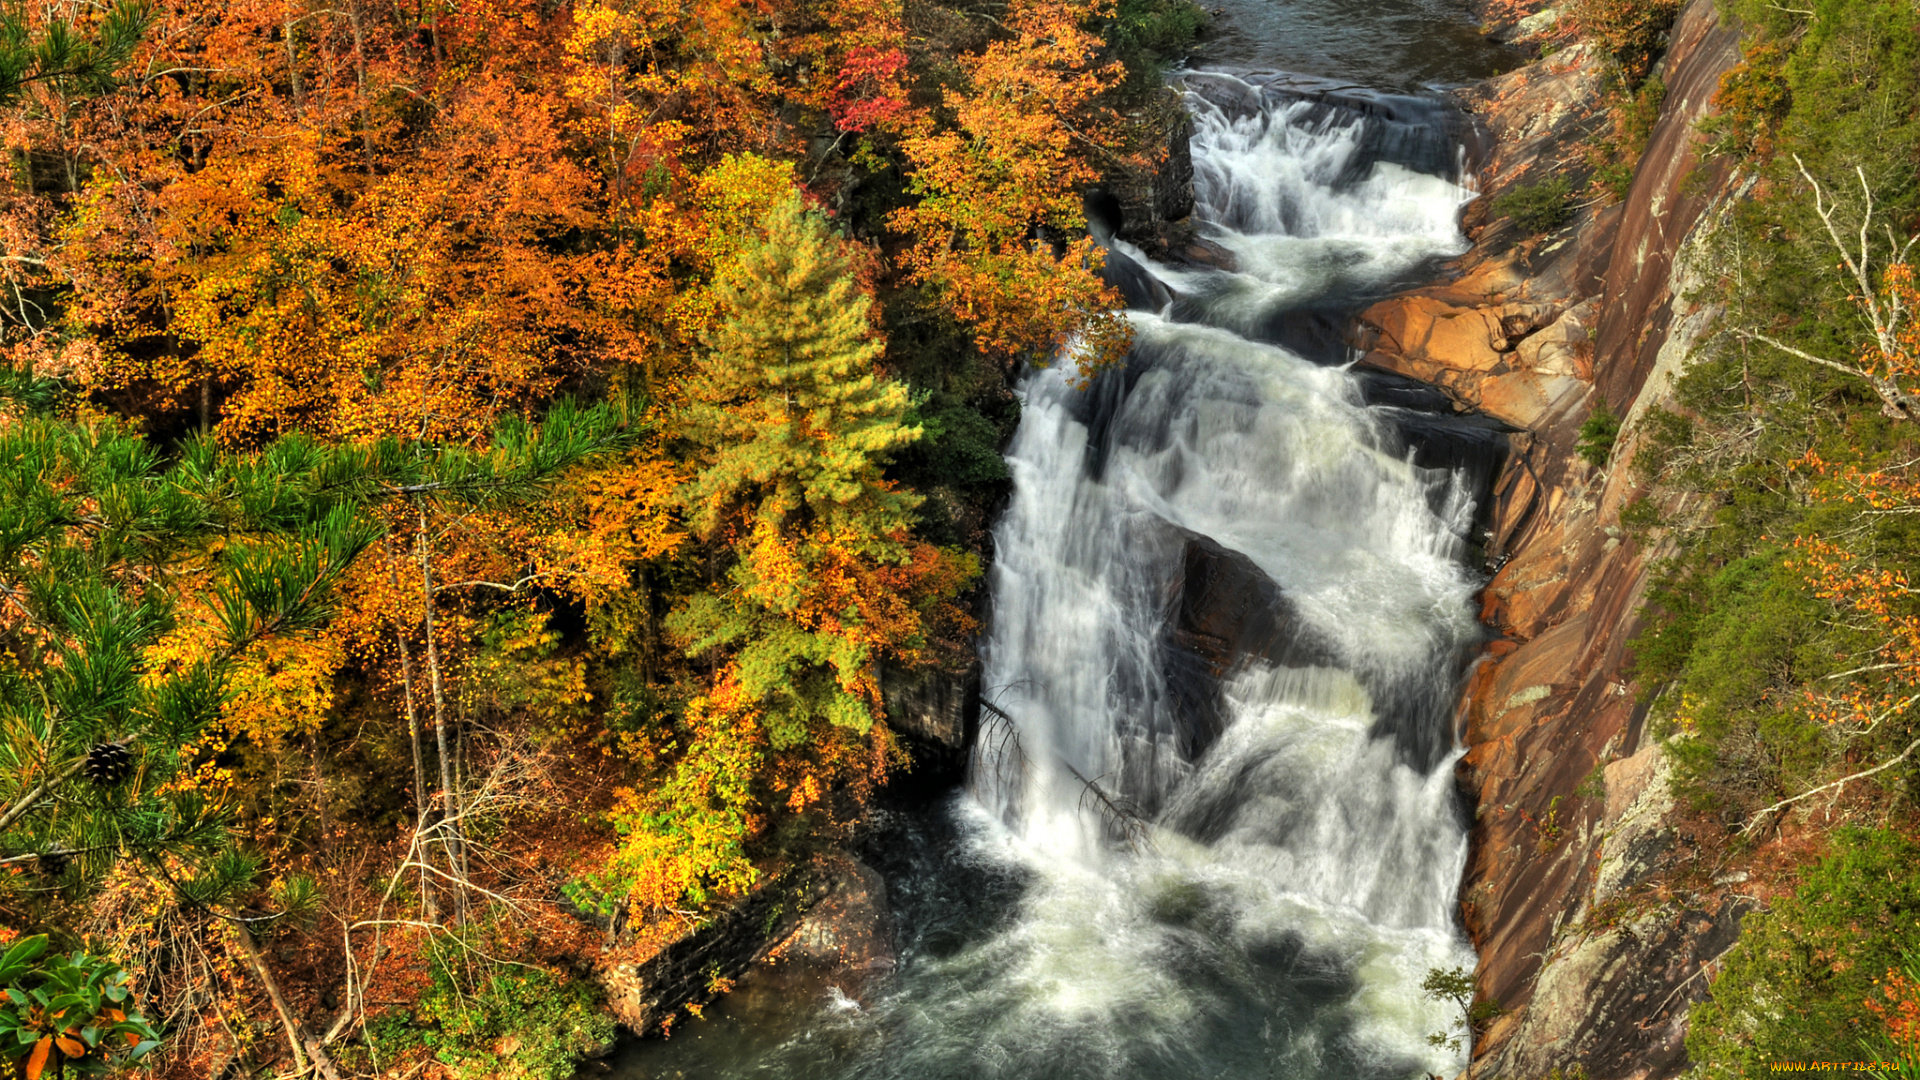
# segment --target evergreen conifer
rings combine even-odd
[[[748,701],[758,706],[774,749],[805,742],[814,720],[864,733],[879,712],[871,634],[861,632],[864,616],[846,603],[821,611],[823,569],[901,561],[917,495],[897,490],[882,474],[890,453],[920,438],[907,388],[873,369],[884,348],[869,324],[871,300],[854,276],[842,240],[794,194],[772,208],[755,235],[717,272],[718,325],[708,338],[684,428],[709,456],[685,495],[696,532],[733,541],[732,588],[696,597],[670,624],[699,655],[718,648],[733,651],[732,673]]]
[[[689,498],[697,531],[709,537],[742,504],[760,523],[784,531],[807,517],[835,532],[850,530],[884,547],[886,537],[905,525],[920,497],[893,489],[880,475],[890,453],[920,438],[921,428],[907,420],[911,404],[906,386],[876,374],[873,365],[885,349],[870,328],[871,299],[856,280],[841,241],[818,213],[805,210],[797,192],[773,208],[763,223],[764,234],[753,238],[719,270],[715,287],[722,318],[709,336],[687,421],[687,435],[710,449],[712,461],[691,486]]]

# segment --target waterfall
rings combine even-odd
[[[1057,1055],[1052,1075],[1398,1076],[1457,1072],[1463,1057],[1425,1040],[1457,1020],[1418,990],[1428,968],[1473,965],[1452,913],[1467,846],[1452,787],[1450,707],[1465,655],[1478,634],[1464,562],[1474,518],[1473,469],[1422,467],[1390,408],[1370,405],[1360,376],[1285,347],[1290,313],[1338,308],[1464,246],[1456,218],[1469,193],[1452,178],[1453,142],[1433,116],[1397,117],[1374,101],[1337,102],[1212,74],[1189,81],[1198,210],[1206,235],[1233,253],[1237,271],[1171,269],[1116,243],[1116,262],[1152,276],[1174,299],[1156,312],[1132,311],[1136,342],[1126,365],[1082,392],[1068,370],[1041,370],[1024,383],[1022,424],[1008,452],[1016,493],[995,534],[991,625],[982,647],[989,711],[974,764],[974,843],[1030,876],[1015,915],[978,953],[945,961],[957,978],[993,970],[995,986],[949,1006],[979,1012],[983,995],[1009,1011],[981,1018],[981,1051],[1007,1055],[1010,1076]],[[1220,1037],[1227,1015],[1262,1029]]]
[[[872,848],[901,929],[898,970],[794,1003],[776,973],[735,992],[725,1005],[740,1018],[778,1014],[782,1024],[688,1023],[637,1076],[809,1080],[1405,1080],[1458,1073],[1465,1053],[1427,1040],[1458,1031],[1458,1011],[1418,989],[1427,971],[1475,963],[1453,915],[1467,841],[1452,781],[1451,701],[1477,634],[1467,569],[1477,504],[1498,453],[1492,434],[1451,413],[1434,390],[1351,368],[1339,331],[1356,308],[1461,251],[1458,134],[1433,102],[1296,79],[1187,74],[1199,219],[1237,269],[1161,265],[1114,240],[1106,269],[1135,301],[1131,355],[1084,390],[1060,367],[1033,372],[1022,384],[1023,416],[1008,454],[1016,490],[994,533],[990,620],[981,647],[985,709],[968,788],[938,807],[879,814],[881,838]]]

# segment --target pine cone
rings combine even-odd
[[[85,771],[90,781],[101,787],[114,785],[125,779],[132,771],[133,757],[127,748],[117,743],[109,742],[93,746],[87,753]]]

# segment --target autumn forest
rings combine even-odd
[[[1920,27],[1912,0],[1270,0],[750,0],[8,0],[0,9],[0,673],[0,1077],[496,1080],[963,1077],[1754,1077],[1788,1062],[1874,1060],[1875,1075],[1920,1078],[1920,436]],[[770,971],[802,937],[839,964],[832,987]],[[800,1025],[767,1057],[726,1001]]]
[[[0,333],[9,366],[0,409],[0,680],[4,981],[69,988],[73,1001],[7,1010],[0,1054],[29,1077],[139,1065],[164,1076],[409,1074],[430,1062],[454,1075],[568,1076],[575,1057],[611,1037],[583,971],[608,941],[636,956],[685,931],[704,910],[841,835],[880,786],[916,767],[916,750],[882,723],[885,680],[966,666],[986,517],[1008,482],[997,449],[1017,415],[1008,378],[1032,359],[1098,368],[1127,344],[1082,215],[1083,190],[1150,191],[1172,114],[1159,70],[1201,21],[1178,0],[957,6],[807,0],[422,5],[60,1],[8,7],[0,34],[0,94],[13,181],[0,212]]]

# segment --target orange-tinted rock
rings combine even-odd
[[[1668,393],[1669,379],[1646,385],[1656,355],[1671,356],[1706,331],[1705,320],[1675,311],[1672,270],[1711,205],[1728,197],[1724,173],[1712,166],[1693,187],[1681,183],[1695,165],[1692,133],[1721,76],[1738,58],[1738,29],[1721,25],[1711,0],[1688,0],[1660,73],[1670,93],[1628,198],[1616,206],[1582,208],[1572,225],[1545,237],[1523,235],[1480,199],[1465,214],[1475,247],[1454,264],[1451,280],[1377,303],[1363,317],[1356,341],[1374,364],[1429,380],[1457,399],[1524,429],[1495,488],[1488,549],[1498,568],[1483,595],[1483,617],[1511,640],[1489,646],[1465,686],[1466,744],[1458,780],[1476,804],[1469,862],[1462,886],[1462,917],[1480,952],[1479,991],[1509,1011],[1476,1042],[1473,1076],[1544,1076],[1580,1065],[1593,1080],[1670,1078],[1685,1065],[1680,1041],[1687,1005],[1702,992],[1700,966],[1728,944],[1742,909],[1730,903],[1659,910],[1658,919],[1625,933],[1580,926],[1603,863],[1609,888],[1626,889],[1662,864],[1664,827],[1646,752],[1645,711],[1628,682],[1629,660],[1652,555],[1635,547],[1618,528],[1618,508],[1639,493],[1635,474],[1621,465],[1635,438],[1630,428],[1611,467],[1592,467],[1576,454],[1581,424],[1601,398],[1624,417],[1643,393]],[[1581,156],[1603,108],[1604,67],[1586,47],[1576,47],[1464,94],[1497,142],[1480,180],[1488,196],[1561,173]]]
[[[1569,375],[1545,375],[1531,371],[1516,371],[1490,378],[1479,384],[1479,403],[1482,410],[1514,425],[1532,430],[1551,422],[1558,415],[1578,406],[1587,394],[1588,385]]]
[[[1454,371],[1477,372],[1489,371],[1502,363],[1501,349],[1507,343],[1496,315],[1481,309],[1456,307],[1434,297],[1415,296],[1378,303],[1361,316],[1362,321],[1381,332],[1375,349],[1395,354],[1415,363],[1423,362]]]
[[[1566,311],[1549,325],[1523,340],[1515,350],[1518,365],[1541,375],[1560,375],[1591,379],[1591,329],[1589,322],[1598,306],[1595,301],[1589,300]]]

